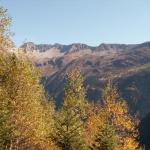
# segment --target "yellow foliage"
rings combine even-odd
[[[6,51],[14,46],[12,40],[11,42],[10,37],[9,26],[11,22],[11,18],[9,16],[8,18],[7,11],[2,7],[0,7],[0,51],[4,51],[2,52]]]
[[[53,113],[52,108],[49,108],[45,101],[45,97],[43,93],[43,87],[39,84],[40,80],[38,71],[34,67],[31,63],[24,60],[20,60],[14,55],[9,54],[5,55],[6,54],[1,54],[0,63],[0,90],[1,88],[0,95],[0,106],[2,106],[0,111],[0,115],[5,116],[2,114],[6,114],[7,118],[5,123],[9,128],[6,129],[12,133],[7,136],[11,139],[7,139],[8,143],[6,146],[11,147],[18,147],[23,150],[28,148],[30,150],[34,149],[38,149],[42,150],[49,149],[53,143],[47,138],[52,131],[53,125],[53,121],[52,117]],[[0,138],[4,138],[1,136],[0,134]]]
[[[116,135],[118,138],[118,144],[120,148],[120,150],[137,150],[138,146],[138,141],[137,143],[136,139],[138,135],[138,132],[136,128],[137,126],[137,120],[130,115],[128,109],[128,107],[125,101],[121,99],[120,98],[118,93],[117,92],[116,88],[112,85],[112,81],[110,79],[103,93],[103,105],[96,105],[96,109],[95,113],[92,109],[93,114],[89,117],[86,125],[87,131],[88,136],[89,134],[89,141],[91,141],[90,144],[94,141],[94,138],[97,132],[97,129],[102,127],[106,125],[107,123],[112,126],[115,131]]]

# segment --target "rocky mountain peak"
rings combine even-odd
[[[25,43],[20,47],[26,50],[32,51],[36,49],[36,45],[32,42],[29,42]]]

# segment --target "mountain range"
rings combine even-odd
[[[98,46],[90,46],[85,44],[77,43],[72,44],[68,45],[56,44],[35,44],[32,42],[27,42],[22,45],[19,49],[24,51],[30,59],[34,62],[36,66],[42,70],[42,82],[46,90],[51,96],[55,98],[58,106],[61,104],[63,97],[65,82],[65,74],[70,70],[76,67],[80,68],[84,78],[84,85],[87,91],[87,99],[91,101],[96,101],[101,100],[102,91],[106,82],[110,76],[113,78],[114,83],[118,89],[121,96],[126,100],[129,105],[130,111],[133,114],[137,114],[141,118],[145,117],[146,115],[150,113],[150,42],[147,42],[139,44],[107,44],[103,43]]]

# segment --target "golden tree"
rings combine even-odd
[[[87,102],[85,96],[86,98],[86,93],[85,89],[83,85],[83,78],[81,74],[81,72],[79,68],[76,68],[72,70],[68,73],[67,72],[66,78],[66,82],[68,83],[66,83],[64,99],[64,105],[69,104],[67,103],[72,103],[72,104],[78,113],[83,117],[84,117],[85,113],[86,105],[87,107]]]
[[[109,80],[107,85],[104,90],[103,95],[103,100],[101,106],[98,105],[94,108],[97,108],[95,113],[89,117],[87,124],[87,131],[91,133],[91,139],[94,143],[95,137],[99,132],[98,129],[101,128],[102,130],[103,126],[108,125],[115,131],[115,135],[117,138],[118,149],[121,150],[134,150],[138,149],[138,145],[137,138],[138,134],[137,127],[137,119],[133,118],[129,113],[128,107],[125,101],[121,99],[118,93],[116,88],[113,86],[112,81],[113,80]]]
[[[40,81],[39,74],[35,68],[30,62],[26,62],[25,60],[21,60],[17,58],[14,54],[10,54],[4,55],[2,53],[0,60],[0,108],[1,106],[0,113],[0,145],[6,147],[3,149],[50,149],[51,143],[47,138],[51,129],[53,125],[53,121],[51,116],[53,112],[51,108],[46,105],[45,101],[45,97],[43,93],[43,89],[39,82]]]
[[[11,22],[11,18],[9,16],[8,18],[7,11],[7,10],[2,7],[0,7],[0,51],[7,51],[8,49],[13,47],[13,43],[10,39],[10,35],[9,28]]]
[[[5,149],[22,149],[20,150],[27,149],[37,149],[43,150],[50,149],[57,149],[49,138],[48,140],[49,132],[53,132],[54,123],[52,117],[54,113],[53,106],[48,104],[44,94],[43,87],[39,84],[40,80],[39,72],[35,69],[34,65],[22,57],[18,55],[18,59],[14,54],[10,54],[9,50],[13,48],[12,40],[11,42],[10,37],[9,26],[12,20],[8,17],[7,12],[3,7],[0,7],[0,56],[1,54],[0,63],[0,149],[4,150]]]

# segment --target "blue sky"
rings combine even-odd
[[[56,43],[67,44],[74,43],[84,43],[95,46],[101,43],[141,43],[150,40],[150,0],[0,0],[0,5],[1,5],[8,9],[8,13],[12,18],[12,24],[11,29],[15,34],[13,39],[18,46],[24,42],[31,41],[37,43],[47,43],[51,44]]]

